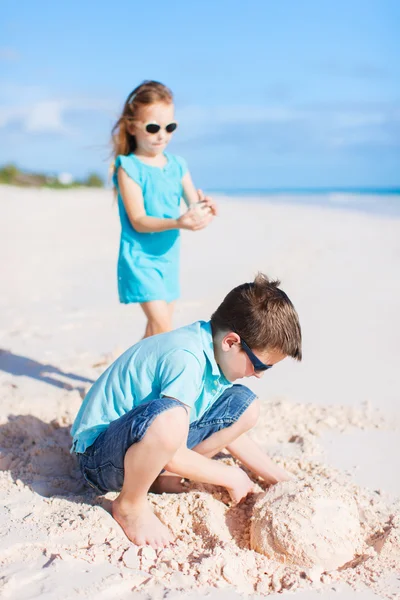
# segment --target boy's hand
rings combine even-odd
[[[238,503],[250,493],[254,491],[254,484],[251,480],[243,470],[237,467],[231,467],[232,471],[232,484],[228,487],[227,485],[226,488],[234,504]]]

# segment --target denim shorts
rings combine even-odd
[[[124,456],[131,445],[141,441],[155,417],[166,410],[176,406],[183,406],[176,400],[165,396],[142,404],[111,423],[98,437],[93,444],[82,453],[77,453],[80,468],[87,483],[99,494],[121,490],[124,478]],[[216,432],[230,426],[237,421],[257,396],[245,386],[237,384],[225,391],[203,415],[200,419],[190,424],[187,442],[187,446],[190,450]]]

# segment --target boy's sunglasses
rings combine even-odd
[[[144,128],[145,128],[146,132],[150,134],[154,134],[158,133],[161,129],[161,127],[158,123],[152,122],[151,123],[147,123]],[[171,122],[165,126],[165,129],[168,134],[173,133],[177,128],[178,124],[175,122]]]
[[[259,358],[254,354],[250,348],[242,338],[241,337],[240,342],[242,348],[246,353],[250,360],[254,368],[255,373],[256,372],[262,372],[272,368],[273,365],[268,365],[259,360]]]

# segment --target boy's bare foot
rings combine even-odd
[[[177,476],[160,475],[153,483],[149,490],[149,492],[157,494],[168,493],[182,493],[185,489],[182,483],[182,477]]]
[[[112,503],[112,516],[122,528],[129,540],[137,545],[149,545],[155,548],[160,548],[165,547],[173,542],[173,536],[169,530],[155,515],[152,511],[147,502],[140,506],[119,502],[118,498]]]

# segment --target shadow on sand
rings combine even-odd
[[[47,383],[56,387],[68,390],[77,390],[81,395],[85,395],[85,387],[71,384],[56,377],[58,376],[64,377],[79,382],[93,384],[93,380],[83,376],[68,372],[64,372],[58,368],[48,364],[43,364],[26,357],[14,354],[8,350],[0,349],[0,370],[15,376],[23,376]]]
[[[32,415],[9,415],[7,422],[0,425],[0,438],[1,442],[0,461],[0,470],[9,472],[14,482],[20,481],[36,493],[44,497],[68,497],[69,501],[94,505],[100,505],[109,512],[111,503],[108,499],[99,497],[85,483],[79,469],[75,454],[70,454],[71,441],[70,427],[61,425],[57,420],[47,423]]]

